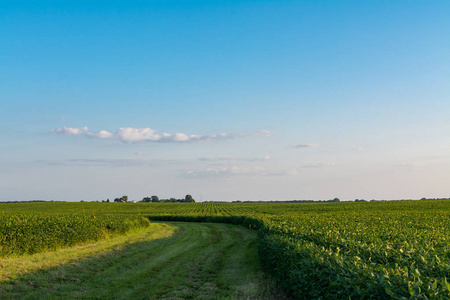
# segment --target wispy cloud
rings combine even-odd
[[[427,165],[423,163],[419,162],[413,162],[409,163],[393,164],[392,163],[391,167],[402,169],[410,171],[423,171],[427,170]]]
[[[232,166],[233,167],[217,168],[210,168],[204,169],[188,170],[179,175],[182,177],[193,178],[210,178],[221,177],[244,176],[294,176],[298,174],[297,170],[293,169],[283,170],[267,170],[261,167],[247,168]]]
[[[37,160],[32,162],[36,164],[55,166],[83,166],[87,167],[98,166],[121,167],[146,166],[150,166],[155,167],[181,163],[180,161],[170,160],[153,160],[129,159],[70,159],[66,160]]]
[[[315,163],[307,164],[300,167],[302,168],[319,168],[328,167],[332,167],[336,165],[334,162],[330,162],[332,163]]]
[[[219,161],[243,161],[258,162],[267,161],[271,158],[269,157],[271,156],[267,155],[262,158],[251,158],[231,157],[232,156],[224,157],[205,157],[197,159],[200,161],[216,162]]]
[[[319,144],[311,143],[307,143],[305,144],[299,144],[292,147],[295,148],[313,148],[321,146]]]
[[[244,137],[247,136],[262,136],[269,137],[273,136],[273,132],[272,131],[264,130],[261,130],[252,132],[247,132],[235,133],[231,135]]]
[[[179,133],[172,134],[164,132],[160,134],[151,128],[135,128],[129,127],[119,128],[115,134],[105,130],[97,132],[90,132],[88,127],[76,128],[65,127],[63,128],[54,129],[49,132],[67,135],[79,135],[84,134],[89,137],[103,139],[111,139],[115,138],[123,142],[129,143],[150,142],[168,142],[181,143],[203,141],[207,141],[229,139],[236,137],[261,136],[269,137],[272,133],[266,130],[243,133],[229,133],[231,134],[224,133],[208,135],[203,135]]]
[[[153,165],[151,162],[142,160],[132,159],[72,159],[65,162],[69,164],[86,165],[90,166],[95,165],[120,166],[130,166],[149,165]]]
[[[140,151],[133,154],[140,156],[143,155],[148,155],[149,153],[150,152]]]

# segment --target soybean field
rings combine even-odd
[[[260,267],[273,281],[280,292],[275,293],[265,290],[268,299],[274,299],[277,294],[285,298],[308,299],[450,299],[450,200],[424,200],[420,201],[394,201],[359,203],[135,203],[20,203],[0,205],[0,255],[5,259],[19,259],[37,253],[72,247],[125,235],[153,226],[154,222],[166,222],[225,223],[244,227],[255,234],[255,247]],[[240,294],[233,291],[221,297],[239,299]],[[220,264],[228,264],[222,260]]]

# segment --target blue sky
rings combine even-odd
[[[450,54],[450,4],[446,1],[38,1],[0,1],[0,179],[1,200],[99,200],[127,195],[136,200],[153,195],[179,198],[191,193],[197,200],[224,200],[353,199],[403,199],[427,197],[450,197],[448,170],[450,166]]]

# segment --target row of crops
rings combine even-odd
[[[63,214],[56,212],[51,214],[38,212],[29,212],[17,213],[0,211],[0,257],[13,256],[26,254],[30,254],[83,244],[100,240],[116,234],[123,234],[131,230],[149,225],[149,219],[141,216],[115,215],[98,215],[81,213],[75,214]]]
[[[173,203],[146,203],[130,204],[108,203],[31,203],[2,205],[10,216],[25,211],[30,214],[57,215],[68,222],[82,211],[108,218],[116,218],[116,223],[138,216],[147,216],[154,220],[234,223],[258,230],[258,244],[262,267],[273,276],[281,287],[298,299],[329,299],[333,298],[372,299],[450,299],[450,200],[433,201],[400,201],[361,203]],[[1,232],[9,227],[0,227]]]

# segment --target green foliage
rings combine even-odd
[[[39,213],[10,213],[4,212],[0,214],[0,257],[15,255],[30,254],[62,248],[95,241],[106,238],[113,234],[123,234],[132,229],[147,226],[149,223],[148,219],[141,216],[113,215],[99,215],[79,213],[80,214],[61,214],[55,213],[50,215]]]
[[[101,210],[112,217],[144,215],[153,220],[232,223],[245,226],[258,231],[258,247],[261,263],[265,271],[273,275],[281,287],[298,299],[311,299],[450,299],[450,201],[446,200],[427,201],[401,201],[346,203],[154,203],[133,204],[71,203],[35,203],[2,205],[12,213],[22,211],[51,214],[63,210],[71,216],[79,212],[81,204],[89,211]]]
[[[290,292],[295,298],[304,299],[366,298],[383,299],[445,299],[450,297],[450,290],[447,285],[450,269],[450,251],[449,247],[450,235],[450,201],[435,201],[427,203],[411,201],[400,202],[365,203],[277,204],[245,204],[211,203],[192,206],[178,207],[177,211],[172,211],[166,207],[153,215],[154,219],[205,222],[222,222],[239,224],[258,229],[259,251],[262,264],[265,270],[276,278],[282,288]]]

